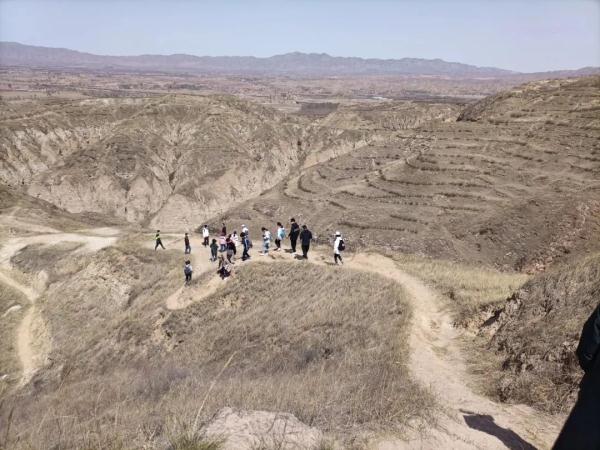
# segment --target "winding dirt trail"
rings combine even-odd
[[[403,441],[397,438],[381,439],[372,443],[372,447],[382,450],[395,449],[517,449],[550,448],[559,430],[558,419],[541,414],[526,406],[499,404],[474,392],[469,386],[470,378],[461,349],[461,332],[452,326],[450,309],[443,299],[420,281],[404,272],[392,259],[376,254],[358,254],[346,258],[346,267],[361,271],[382,275],[402,285],[406,291],[413,310],[412,327],[409,344],[410,348],[409,369],[414,379],[434,393],[442,410],[431,428],[424,431],[420,428],[410,431]],[[26,383],[35,372],[40,356],[34,347],[36,336],[36,317],[35,302],[39,295],[38,291],[17,281],[6,270],[0,270],[0,280],[23,293],[32,304],[21,322],[17,334],[17,348],[23,368],[22,383]],[[54,233],[11,239],[0,250],[0,267],[10,268],[10,257],[27,245],[34,243],[49,245],[59,242],[70,241],[85,244],[77,251],[94,251],[112,244],[116,239],[108,229],[96,234]],[[205,283],[193,287],[192,295],[183,295],[185,287],[181,287],[165,300],[167,309],[181,309],[216,292],[225,283],[215,275]],[[209,251],[201,245],[201,240],[192,236],[192,258],[195,278],[214,269],[216,264],[209,262]],[[242,263],[239,259],[235,269],[256,261],[273,262],[293,259],[293,255],[283,252],[272,252],[269,257],[259,257],[255,248],[251,261]],[[309,263],[322,265],[331,264],[329,255],[313,250]],[[175,245],[183,247],[181,235],[169,235],[162,239],[169,249]]]
[[[347,257],[344,266],[356,270],[378,274],[397,282],[407,291],[413,314],[409,345],[410,349],[409,368],[413,378],[432,391],[441,407],[435,425],[424,431],[416,427],[402,440],[395,438],[385,439],[372,443],[373,447],[381,450],[406,449],[549,449],[560,429],[560,422],[558,418],[543,414],[523,405],[499,404],[473,391],[469,386],[471,377],[462,353],[460,331],[453,326],[451,309],[440,296],[418,279],[404,272],[396,262],[385,256],[368,253]],[[284,260],[293,260],[293,255],[283,252],[271,252],[270,257],[254,256],[250,261],[236,265],[236,269],[254,261],[274,262]],[[200,295],[193,300],[197,301],[215,292],[223,283],[216,275],[206,284],[198,288]],[[325,256],[321,251],[313,252],[308,262],[321,265],[331,265],[331,255]],[[177,301],[183,288],[174,293],[167,301],[168,309],[179,309],[190,305]],[[208,251],[198,246],[195,257],[208,262]],[[210,264],[199,267],[207,270],[215,267]]]
[[[45,288],[43,277],[37,279],[42,286],[37,289],[23,284],[16,280],[11,273],[12,269],[10,261],[12,257],[25,247],[33,244],[52,245],[64,242],[74,242],[84,244],[73,253],[93,252],[109,246],[116,242],[118,230],[107,228],[100,229],[85,230],[89,234],[69,233],[50,233],[9,239],[0,249],[0,282],[9,286],[23,294],[30,303],[17,329],[16,336],[16,347],[19,360],[22,366],[22,376],[20,382],[21,386],[26,385],[35,373],[38,367],[42,364],[50,350],[50,343],[44,321],[35,306],[41,292]]]
[[[379,442],[377,448],[384,449],[409,448],[414,449],[436,448],[461,449],[515,449],[550,448],[561,427],[556,418],[545,415],[523,405],[513,405],[499,404],[472,391],[469,385],[470,376],[467,370],[460,343],[461,334],[452,324],[450,310],[440,297],[421,281],[401,270],[397,263],[384,256],[372,254],[357,254],[347,262],[346,266],[357,270],[368,271],[387,277],[401,284],[408,293],[413,312],[412,325],[410,336],[410,359],[409,368],[414,379],[432,391],[443,408],[435,427],[423,433],[415,433],[406,441],[392,440]]]

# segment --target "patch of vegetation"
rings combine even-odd
[[[172,419],[203,424],[224,406],[242,409],[290,412],[306,424],[343,436],[367,430],[400,431],[408,419],[429,420],[435,404],[431,395],[411,381],[407,369],[407,335],[410,313],[402,290],[391,281],[369,274],[296,263],[256,263],[244,266],[216,292],[183,310],[168,312],[163,308],[165,298],[180,286],[180,270],[165,271],[155,280],[155,271],[179,259],[174,253],[140,249],[134,242],[103,250],[81,262],[79,271],[52,285],[39,303],[53,306],[44,312],[54,332],[53,367],[38,375],[31,389],[7,400],[5,411],[14,408],[9,443],[26,442],[32,449],[60,444],[61,448],[80,448],[90,434],[106,442],[115,434],[125,443],[124,448],[163,448]],[[178,436],[171,441],[175,449],[216,448],[215,444]],[[121,303],[137,280],[144,280],[150,288],[139,290],[134,301]],[[0,427],[6,424],[7,414],[0,413]]]
[[[456,311],[456,323],[465,327],[470,320],[484,309],[496,306],[501,303],[528,280],[529,276],[519,273],[505,273],[490,269],[412,255],[391,253],[388,255],[398,262],[403,270],[419,278],[427,283],[450,300]]]
[[[505,401],[524,403],[551,413],[567,412],[575,401],[582,372],[579,367],[575,353],[583,325],[600,300],[600,253],[595,253],[569,265],[557,267],[530,280],[511,298],[506,307],[498,311],[496,323],[491,325],[498,328],[489,346],[496,351],[501,359],[496,370],[501,370],[501,376],[494,388],[495,394]]]

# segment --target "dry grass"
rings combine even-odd
[[[495,392],[502,400],[528,404],[549,412],[567,412],[575,400],[582,373],[575,358],[575,351],[583,324],[598,304],[600,289],[600,253],[595,253],[567,266],[557,267],[530,280],[514,297],[517,307],[504,309],[495,326],[499,327],[492,340],[490,345],[502,357],[497,370],[502,370],[499,382],[493,387]]]
[[[61,242],[53,245],[34,244],[26,246],[11,258],[11,264],[19,270],[28,274],[34,275],[44,270],[48,275],[48,283],[55,281],[55,269],[62,260],[81,247],[84,244],[73,242]]]
[[[10,434],[0,446],[27,448],[213,448],[197,434],[199,426],[223,406],[290,412],[306,423],[346,437],[369,430],[400,430],[409,418],[427,418],[433,406],[433,399],[410,380],[405,366],[407,354],[406,337],[409,315],[403,292],[395,284],[372,275],[292,263],[250,265],[238,270],[235,277],[223,283],[223,289],[182,311],[166,312],[163,300],[181,285],[180,253],[140,249],[135,237],[96,255],[56,264],[57,280],[38,301],[53,336],[52,367],[40,372],[26,390],[17,395],[8,395],[0,410],[0,428],[6,429],[10,412]]]
[[[215,390],[209,410],[225,405],[243,408],[289,411],[305,422],[328,430],[345,429],[360,425],[393,426],[418,413],[428,398],[409,381],[404,366],[407,349],[403,341],[407,328],[408,312],[403,299],[404,294],[392,283],[371,275],[284,263],[276,265],[255,265],[241,272],[239,277],[218,294],[197,305],[172,315],[163,325],[174,341],[181,341],[178,352],[182,363],[194,357],[204,361],[204,371],[209,374],[220,368],[230,356],[235,354],[232,364]]]
[[[501,303],[528,280],[528,276],[520,273],[505,273],[481,267],[470,266],[453,262],[403,254],[392,253],[388,255],[401,264],[403,270],[423,280],[449,299],[456,310],[456,322],[463,327],[475,316],[483,310],[496,306]]]

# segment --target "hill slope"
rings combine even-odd
[[[321,155],[343,154],[369,142],[387,141],[396,129],[413,127],[427,121],[457,116],[458,109],[450,105],[407,104],[392,107],[392,112],[360,112],[351,107],[339,109],[334,115],[337,119],[311,121],[297,116],[288,116],[274,110],[231,97],[221,96],[194,97],[184,96],[169,96],[157,98],[131,99],[98,99],[77,101],[10,102],[0,115],[0,180],[71,212],[100,212],[132,222],[180,230],[194,227],[225,210],[257,195],[278,183],[304,162],[318,161]]]
[[[502,375],[495,388],[498,395],[504,400],[530,404],[544,410],[555,412],[559,411],[566,412],[575,401],[582,372],[578,364],[575,352],[583,324],[600,301],[600,254],[596,253],[567,266],[563,265],[536,277],[527,283],[517,292],[482,326],[482,332],[494,335],[489,345],[502,356]]]
[[[256,226],[295,216],[325,239],[341,228],[352,246],[387,247],[399,251],[496,265],[502,268],[534,272],[571,253],[598,247],[600,232],[600,99],[597,88],[600,77],[575,80],[532,83],[468,107],[457,122],[431,121],[411,130],[398,130],[385,142],[375,142],[311,167],[289,179],[251,203],[228,214],[234,222],[251,218]]]

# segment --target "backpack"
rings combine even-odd
[[[247,244],[248,248],[252,248],[253,246],[252,242],[250,238],[247,238]]]
[[[344,240],[340,240],[339,244],[338,245],[338,250],[340,251],[344,251],[345,249],[345,245]]]
[[[190,266],[186,265],[184,268],[184,272],[186,275],[190,275],[192,272],[192,270]]]

